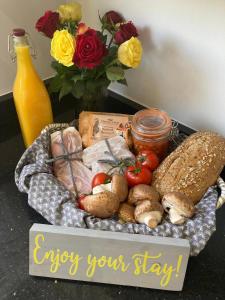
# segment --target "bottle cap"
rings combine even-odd
[[[21,28],[15,28],[17,29],[13,29],[13,36],[15,36],[20,37],[25,35],[25,30]]]

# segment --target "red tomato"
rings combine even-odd
[[[86,195],[83,194],[79,196],[78,201],[78,208],[82,209],[83,211],[84,209],[83,202],[85,199]]]
[[[138,165],[134,166],[129,166],[126,171],[125,174],[128,184],[131,187],[140,184],[150,184],[152,179],[152,172],[146,167]]]
[[[143,150],[139,152],[137,156],[137,160],[141,165],[146,167],[153,171],[154,170],[158,167],[159,163],[159,159],[155,152],[150,150]]]
[[[111,176],[108,175],[108,174],[101,172],[103,173],[97,173],[94,177],[92,181],[92,188],[93,188],[98,185],[103,184],[109,183],[111,180]]]

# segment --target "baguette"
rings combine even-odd
[[[221,172],[225,164],[225,139],[221,136],[215,133],[206,131],[207,132],[198,132],[193,134],[189,137],[174,151],[163,161],[157,170],[153,174],[153,185],[162,197],[169,192],[180,192],[187,196],[195,204],[200,201],[207,189],[215,183]]]

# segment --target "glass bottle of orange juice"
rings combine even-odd
[[[14,29],[12,34],[9,39],[9,49],[13,59],[17,59],[17,72],[13,88],[13,93],[14,101],[20,124],[24,142],[27,148],[31,144],[40,133],[45,126],[53,122],[53,118],[51,104],[49,96],[45,86],[35,69],[32,62],[32,57],[34,53],[32,55],[33,48],[31,44],[29,36],[24,29]],[[10,50],[10,42],[12,44]]]

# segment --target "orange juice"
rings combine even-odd
[[[13,91],[14,101],[16,108],[19,120],[24,141],[27,147],[32,144],[35,139],[40,133],[43,128],[47,125],[53,122],[53,118],[52,113],[51,104],[49,96],[44,84],[37,73],[32,63],[32,60],[30,52],[30,47],[24,31],[24,36],[21,32],[17,35],[17,31],[13,34],[14,42],[14,46],[16,54],[17,60],[17,73],[14,84]]]

